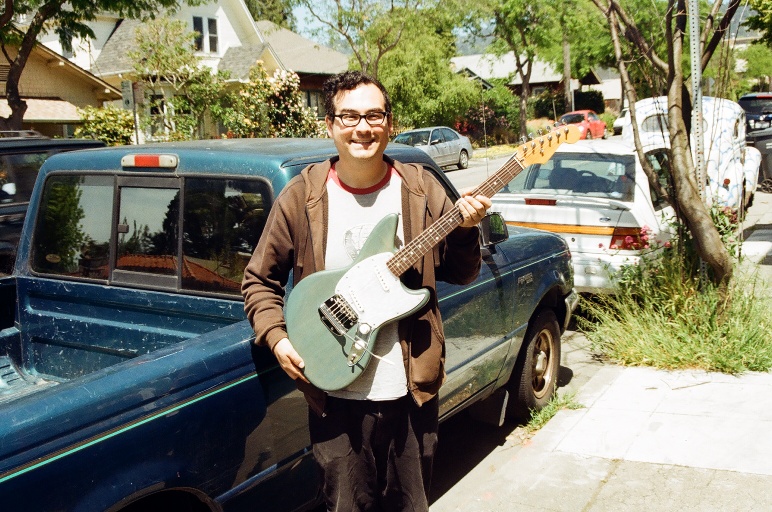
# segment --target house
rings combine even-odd
[[[88,106],[101,106],[103,102],[121,99],[121,91],[43,45],[36,45],[32,51],[19,81],[19,90],[22,98],[28,105],[24,116],[23,129],[34,130],[51,137],[71,137],[80,120],[78,109]],[[10,65],[4,54],[0,53],[0,90],[5,91]],[[0,100],[0,116],[7,117],[12,113],[4,96]],[[17,48],[8,44],[4,46],[12,58],[16,56]]]
[[[305,91],[307,106],[318,108],[321,83],[329,76],[347,68],[348,59],[344,54],[317,44],[267,21],[255,23],[243,0],[207,0],[197,5],[184,4],[176,11],[169,14],[170,18],[185,21],[191,30],[201,34],[196,40],[196,53],[202,64],[214,70],[228,71],[231,83],[246,82],[251,67],[259,61],[270,75],[277,70],[295,71],[300,77],[300,90]],[[121,81],[133,79],[133,64],[127,55],[134,44],[134,31],[142,22],[138,20],[123,19],[104,12],[93,22],[89,23],[96,37],[91,40],[73,41],[73,52],[64,52],[56,36],[51,33],[42,39],[43,43],[73,61],[77,62],[114,87],[120,87]]]
[[[455,72],[465,74],[473,78],[486,81],[495,80],[506,80],[508,87],[519,96],[522,85],[522,79],[518,73],[514,52],[509,52],[502,55],[486,54],[480,54],[452,57],[451,65]],[[562,93],[563,75],[552,64],[537,58],[533,64],[529,83],[532,96],[537,96],[549,89]],[[579,79],[571,78],[571,91],[581,90],[582,87],[597,85],[602,82],[595,72],[591,71]]]

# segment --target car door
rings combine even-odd
[[[448,146],[440,129],[433,129],[431,133],[429,143],[431,148],[435,150],[436,154],[432,154],[432,156],[439,165],[442,166],[450,165],[449,161],[449,153]]]
[[[441,128],[442,132],[448,152],[448,165],[458,164],[459,156],[461,149],[461,141],[457,134],[448,128]]]
[[[602,138],[604,134],[605,130],[605,123],[593,112],[589,112],[587,116],[589,122],[590,130],[594,138]]]
[[[437,282],[437,291],[443,323],[446,351],[445,367],[447,378],[440,391],[440,416],[446,415],[458,405],[465,403],[468,398],[480,392],[498,379],[511,348],[513,340],[512,334],[515,329],[515,272],[504,252],[482,247],[482,263],[480,273],[475,281],[466,285],[456,285],[443,282]],[[457,200],[458,196],[443,174],[438,169],[431,169],[440,182],[445,186],[451,201]]]

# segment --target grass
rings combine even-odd
[[[635,269],[624,278],[616,295],[597,297],[591,301],[582,301],[583,314],[578,321],[595,351],[610,361],[631,366],[650,366],[665,369],[695,369],[735,374],[751,371],[769,371],[772,366],[772,297],[764,282],[738,272],[729,292],[723,295],[715,285],[698,283],[685,263],[674,256],[664,256],[647,267]]]
[[[565,409],[575,410],[585,407],[575,400],[575,393],[567,394],[555,394],[550,400],[545,407],[538,411],[533,410],[529,421],[524,427],[525,433],[528,437],[545,426],[560,410]]]

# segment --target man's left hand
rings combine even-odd
[[[461,227],[470,228],[475,226],[481,221],[492,204],[490,199],[483,195],[472,196],[467,192],[455,203],[461,213],[463,218]]]

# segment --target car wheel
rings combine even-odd
[[[510,398],[507,408],[507,417],[518,420],[528,420],[531,410],[540,410],[548,404],[556,389],[559,370],[561,345],[559,327],[554,311],[545,309],[536,312],[532,318],[525,337],[512,375],[508,387]]]
[[[608,136],[608,132],[605,128],[602,136],[602,139],[606,140]]]
[[[469,156],[466,150],[461,150],[459,157],[459,160],[457,165],[459,169],[464,169],[468,168],[469,162]]]
[[[588,129],[586,133],[585,138],[587,140],[591,140],[593,138],[591,133],[589,129]]]

